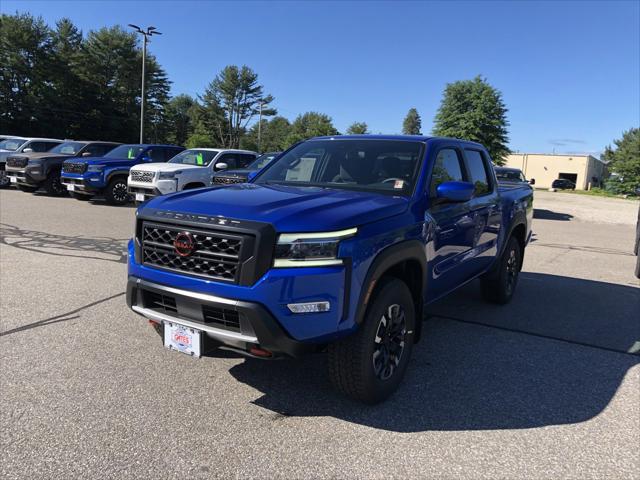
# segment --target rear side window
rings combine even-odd
[[[430,196],[434,198],[436,197],[437,187],[444,182],[455,181],[464,181],[464,171],[461,159],[457,151],[453,149],[448,149],[446,148],[439,151],[434,164],[430,189]]]
[[[491,186],[487,169],[487,163],[484,159],[481,151],[465,149],[466,163],[470,178],[469,180],[475,185],[475,195],[478,196],[488,194],[491,190]]]
[[[227,153],[222,155],[217,159],[216,160],[216,165],[220,163],[224,163],[227,165],[227,169],[233,169],[238,168],[237,166],[238,162],[238,158],[237,160],[238,155],[233,153]]]
[[[153,162],[164,162],[168,159],[166,159],[165,150],[161,148],[155,148],[150,150],[148,150],[146,155],[150,158],[151,158]]]

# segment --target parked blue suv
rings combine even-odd
[[[131,167],[140,163],[166,162],[185,148],[173,145],[143,144],[131,144],[118,146],[102,157],[93,157],[69,160],[64,162],[62,166],[61,182],[75,199],[88,200],[96,195],[104,195],[108,203],[115,205],[121,205],[129,202],[129,196],[127,190],[127,178]]]
[[[216,345],[258,358],[295,357],[307,351],[327,351],[330,379],[340,391],[363,402],[378,403],[396,390],[406,370],[414,344],[420,339],[423,317],[429,304],[479,276],[484,296],[493,303],[508,303],[514,294],[526,246],[531,236],[532,190],[528,185],[499,187],[486,149],[477,143],[445,138],[364,135],[315,138],[294,146],[272,162],[249,183],[216,186],[155,198],[137,209],[135,238],[129,243],[127,303],[136,312],[150,320],[162,336],[165,346],[197,357]]]

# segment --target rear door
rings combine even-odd
[[[464,282],[470,275],[463,265],[467,254],[471,248],[471,240],[474,226],[473,219],[470,213],[470,202],[446,202],[436,198],[436,188],[442,183],[450,181],[469,181],[462,151],[457,144],[441,145],[435,153],[433,170],[428,188],[428,192],[430,207],[425,213],[425,226],[431,241],[427,242],[430,278],[427,283],[427,299],[432,300],[446,293]]]
[[[470,236],[468,240],[471,250],[465,261],[468,266],[468,270],[475,275],[489,268],[497,253],[497,241],[501,225],[501,215],[499,195],[497,185],[488,154],[481,148],[465,147],[464,152],[466,169],[469,174],[470,180],[475,186],[474,198],[469,202],[469,213],[472,219],[473,227],[468,233]]]

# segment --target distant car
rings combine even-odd
[[[243,169],[229,170],[224,170],[213,175],[212,182],[214,184],[224,184],[243,183],[249,180],[270,163],[282,152],[269,152],[261,155]]]
[[[525,176],[521,170],[516,168],[504,167],[494,167],[497,179],[499,183],[514,183],[535,185],[535,179],[527,180]]]
[[[7,157],[6,168],[10,181],[23,191],[28,192],[34,192],[39,188],[43,187],[49,195],[60,195],[67,192],[60,180],[62,163],[68,159],[82,157],[98,157],[102,156],[120,144],[112,142],[92,141],[67,141],[46,152],[35,152],[19,154],[13,154]]]
[[[569,180],[565,179],[557,179],[552,182],[551,189],[558,190],[575,190],[576,186],[577,185],[573,182]]]
[[[257,153],[244,150],[205,148],[194,148],[182,152],[166,163],[154,163],[137,166],[131,169],[128,179],[128,193],[134,196],[137,203],[146,201],[156,196],[197,188],[210,186],[213,172],[234,168],[244,168],[256,159]]]
[[[64,142],[64,140],[45,138],[37,138],[17,137],[4,138],[0,143],[0,187],[4,187],[8,186],[10,181],[5,172],[5,164],[8,156],[19,153],[42,152],[46,152],[58,145]]]

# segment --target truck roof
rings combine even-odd
[[[422,142],[443,140],[460,142],[479,146],[483,146],[480,143],[468,140],[455,138],[418,135],[402,135],[394,134],[396,135],[376,134],[361,134],[357,135],[340,135],[315,137],[308,139],[312,141],[315,140],[342,139],[351,140],[365,140],[369,139],[376,140],[387,140],[414,141]]]

